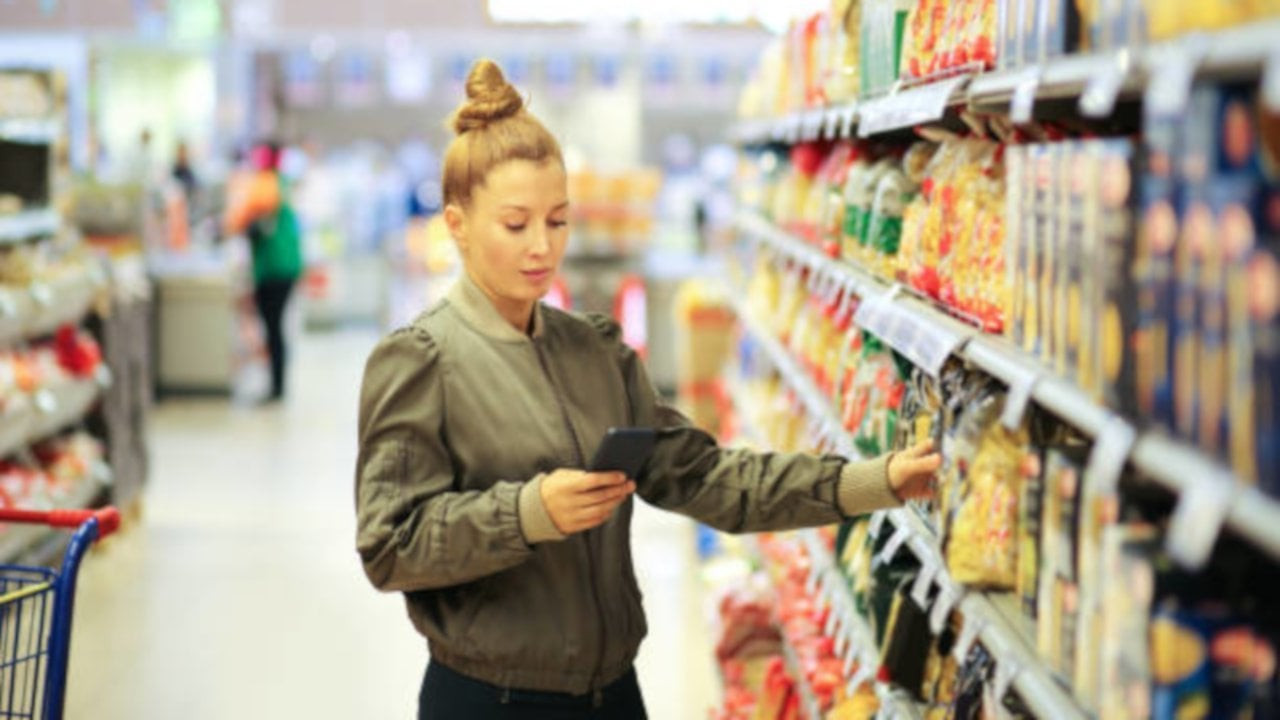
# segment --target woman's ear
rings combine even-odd
[[[466,218],[465,213],[461,207],[453,203],[446,205],[444,212],[444,219],[450,233],[459,247],[459,250],[465,252],[467,245],[467,237]]]

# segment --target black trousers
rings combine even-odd
[[[634,669],[603,689],[598,699],[591,694],[581,696],[501,688],[463,675],[436,662],[429,662],[419,697],[418,720],[648,720]]]
[[[295,281],[291,279],[266,279],[255,285],[255,302],[263,323],[271,371],[271,397],[277,399],[283,396],[285,387],[286,352],[283,323],[284,312]]]

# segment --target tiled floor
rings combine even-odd
[[[67,717],[103,719],[344,718],[412,718],[426,647],[407,621],[399,595],[379,595],[365,582],[353,546],[352,478],[356,398],[363,360],[376,338],[371,333],[345,332],[304,338],[296,349],[291,399],[283,406],[263,410],[210,399],[173,401],[157,407],[152,424],[153,472],[141,520],[94,553],[81,572]],[[641,508],[634,528],[636,560],[652,629],[638,666],[652,719],[702,719],[717,696],[689,520]]]

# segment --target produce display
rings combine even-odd
[[[30,456],[22,459],[12,458],[0,461],[0,507],[44,508],[65,506],[76,494],[77,489],[84,484],[97,482],[97,467],[104,461],[104,451],[101,442],[87,433],[77,432],[69,435],[44,441],[33,446]],[[11,526],[0,523],[0,541]]]

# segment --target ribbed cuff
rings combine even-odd
[[[888,465],[893,453],[888,453],[874,459],[865,461],[850,461],[842,467],[837,493],[837,500],[840,511],[846,516],[851,517],[861,515],[881,509],[900,506],[901,502],[889,486]]]
[[[531,545],[539,543],[565,540],[566,536],[559,531],[550,517],[541,496],[540,486],[546,474],[540,474],[524,484],[520,492],[518,502],[521,528],[526,542]]]

